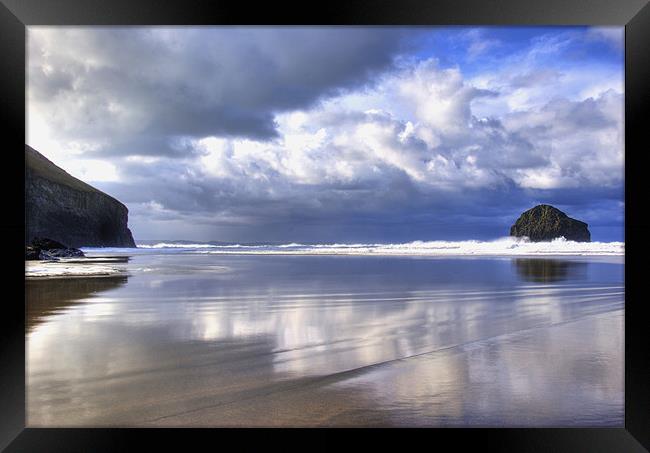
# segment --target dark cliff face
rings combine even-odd
[[[70,247],[135,247],[135,243],[128,227],[128,209],[119,201],[70,175],[52,163],[39,153],[26,145],[25,201],[26,217],[26,244],[36,237],[46,237],[62,243]]]
[[[523,213],[511,228],[510,235],[519,237],[526,236],[533,242],[547,241],[564,236],[568,240],[580,242],[590,242],[591,239],[587,224],[578,220],[570,218],[566,214],[554,207],[549,205],[539,205]]]

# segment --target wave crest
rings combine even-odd
[[[511,255],[624,255],[624,242],[574,242],[561,238],[548,242],[532,242],[525,238],[506,237],[491,241],[468,240],[464,241],[415,241],[406,243],[384,244],[380,243],[370,244],[359,243],[355,244],[304,244],[294,243],[278,245],[257,245],[253,246],[237,245],[196,247],[196,253],[229,254],[293,254],[316,255],[411,255],[436,256]]]

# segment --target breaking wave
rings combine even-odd
[[[197,244],[175,243],[170,243],[160,242],[162,243],[150,244],[138,244],[137,247],[142,248],[148,249],[149,248],[153,249],[170,248],[185,248],[189,249],[198,248],[206,248],[217,247],[210,244]]]
[[[238,244],[228,245],[162,243],[151,245],[139,245],[140,248],[155,249],[183,249],[197,253],[226,254],[279,254],[322,255],[394,255],[455,256],[490,255],[494,256],[525,255],[624,255],[624,242],[592,242],[588,243],[571,241],[561,238],[548,242],[532,242],[525,238],[506,237],[490,241],[467,240],[463,241],[420,241],[392,244],[366,244],[362,243],[354,244],[335,243],[331,244],[307,244],[293,243],[278,245],[242,245]]]

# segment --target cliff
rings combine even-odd
[[[25,177],[26,245],[37,237],[53,239],[70,247],[135,247],[135,243],[128,227],[128,210],[125,205],[108,195],[70,175],[30,147],[26,145]]]
[[[538,205],[531,209],[524,212],[510,229],[510,235],[519,237],[526,236],[533,242],[548,241],[556,238],[563,237],[568,240],[579,242],[590,242],[591,238],[587,223],[568,217],[565,213],[554,207],[549,205]]]

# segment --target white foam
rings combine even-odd
[[[174,243],[168,243],[160,242],[162,243],[150,244],[138,244],[137,247],[139,248],[150,249],[173,248],[184,248],[188,249],[203,248],[207,248],[216,247],[215,245],[207,244],[196,244]]]
[[[290,243],[278,245],[249,245],[233,244],[229,245],[162,243],[151,245],[140,245],[136,248],[82,248],[91,256],[110,254],[129,255],[156,253],[191,253],[280,255],[284,254],[299,255],[403,255],[426,256],[519,256],[523,255],[560,256],[624,256],[625,242],[574,242],[561,238],[548,242],[532,242],[525,238],[505,237],[490,241],[467,240],[463,241],[416,241],[405,243],[367,243],[345,244],[341,243],[323,244],[312,244]]]
[[[124,268],[92,263],[73,263],[62,261],[26,261],[25,272],[25,277],[35,278],[36,277],[61,277],[84,276],[107,276],[120,275],[125,273]]]
[[[548,242],[531,242],[526,238],[516,238],[508,237],[490,241],[416,241],[407,243],[389,244],[326,244],[306,245],[294,243],[276,246],[263,246],[249,247],[241,246],[237,251],[229,250],[225,247],[215,247],[210,250],[197,250],[197,253],[230,254],[294,254],[317,255],[410,255],[433,256],[472,256],[476,255],[495,256],[532,255],[602,256],[615,255],[624,255],[624,242],[591,242],[587,243],[570,241],[561,238]]]

